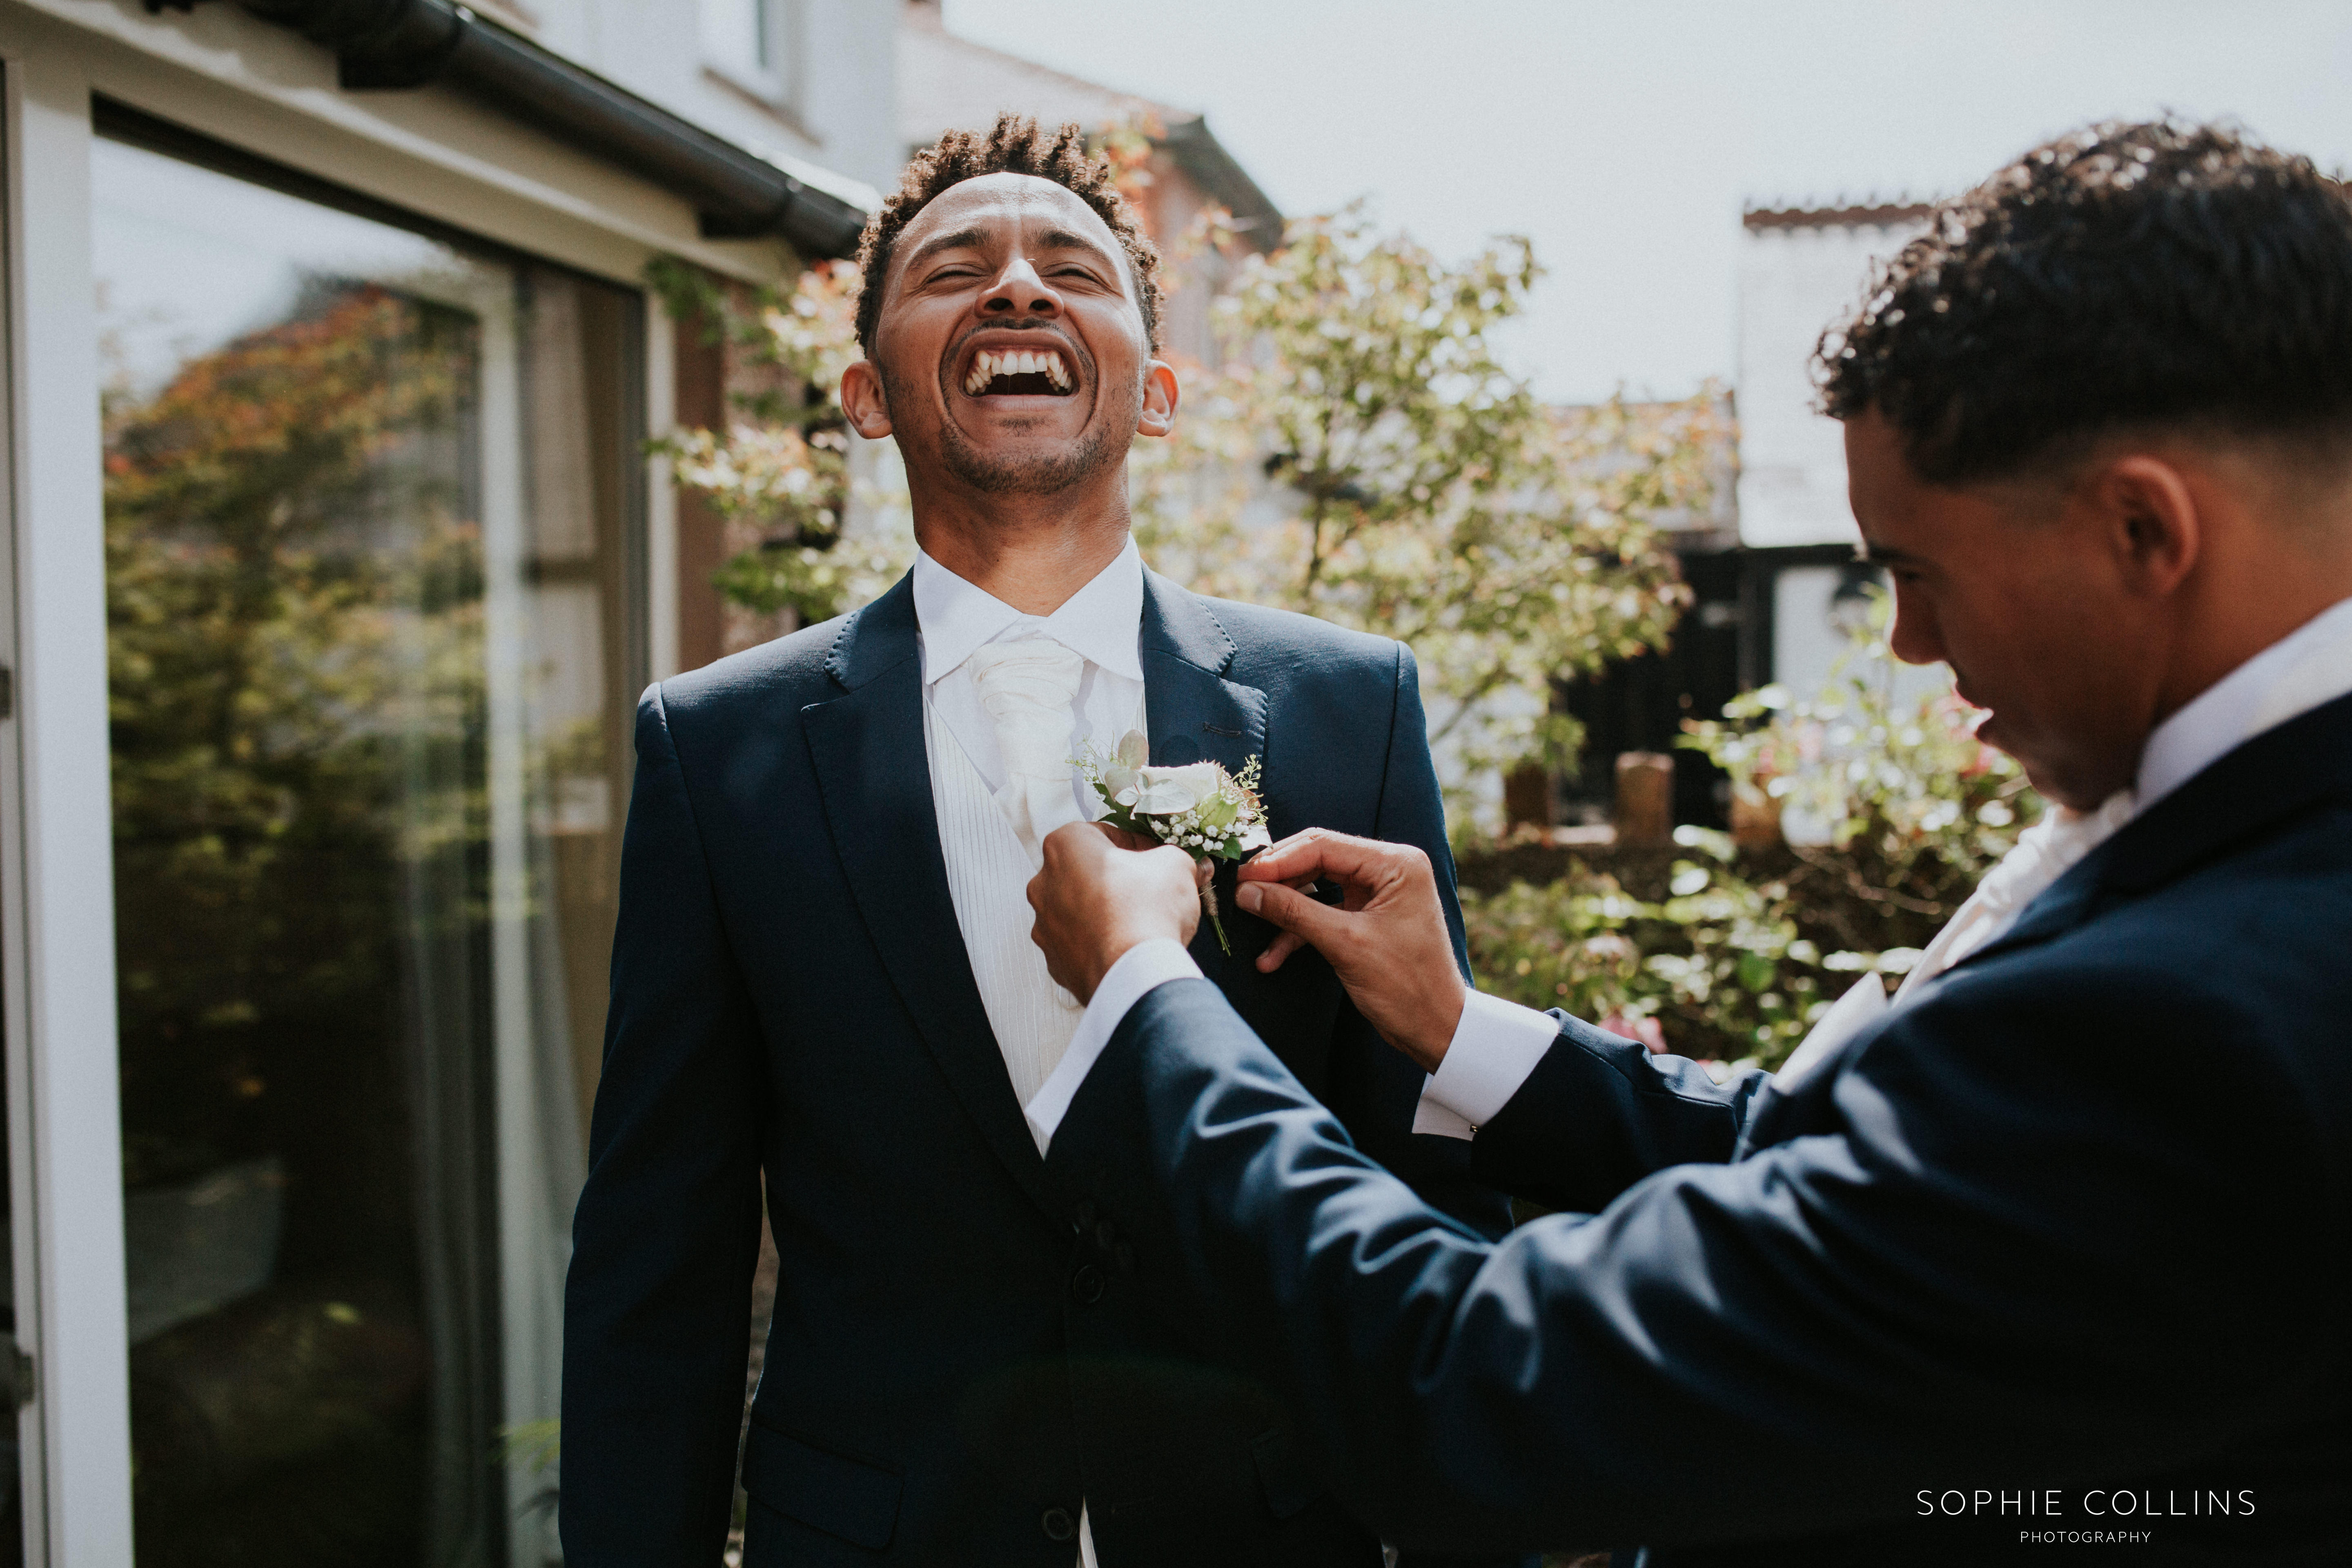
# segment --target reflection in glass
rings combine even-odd
[[[634,656],[626,524],[636,431],[628,397],[634,298],[547,268],[492,259],[120,142],[97,149],[97,253],[108,368],[105,466],[122,1111],[138,1560],[155,1565],[540,1563],[553,1556],[533,1475],[499,1458],[508,1432],[554,1414],[564,1229],[580,1179],[611,926]]]

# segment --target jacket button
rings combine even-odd
[[[1107,1281],[1101,1270],[1093,1264],[1086,1264],[1079,1267],[1073,1274],[1070,1280],[1070,1289],[1073,1298],[1082,1305],[1093,1305],[1100,1300],[1105,1292]]]
[[[1064,1508],[1055,1507],[1046,1510],[1042,1516],[1041,1524],[1044,1533],[1049,1540],[1058,1542],[1066,1542],[1074,1539],[1077,1531],[1072,1515]]]

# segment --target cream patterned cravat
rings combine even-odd
[[[2131,819],[2135,809],[2135,794],[2126,788],[2115,793],[2095,811],[2084,814],[2053,802],[2038,822],[2021,835],[2017,844],[1985,875],[1977,889],[1931,942],[1896,992],[1898,1000],[2007,930],[2027,905]]]
[[[1042,840],[1055,829],[1081,818],[1073,786],[1071,759],[1075,700],[1087,666],[1083,656],[1047,637],[1031,637],[985,645],[973,652],[969,664],[980,704],[993,726],[1003,764],[1004,781],[995,796],[1033,863],[1042,863]]]

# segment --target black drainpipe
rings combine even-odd
[[[834,258],[853,254],[867,214],[846,201],[807,184],[766,161],[447,0],[238,0],[244,9],[336,51],[341,87],[352,90],[401,89],[438,82],[482,100],[507,115],[661,184],[694,202],[705,237],[782,237],[806,258]],[[188,9],[196,0],[146,0],[149,10]]]

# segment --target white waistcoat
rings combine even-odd
[[[991,791],[959,743],[926,701],[927,750],[938,826],[955,914],[985,1011],[1019,1103],[1027,1104],[1061,1058],[1084,1012],[1076,999],[1051,979],[1042,953],[1031,938],[1034,914],[1025,895],[1034,867]]]

